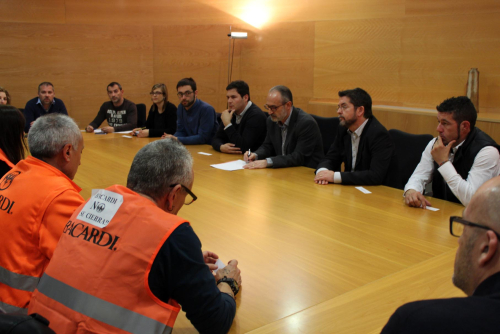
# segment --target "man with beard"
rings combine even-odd
[[[382,334],[397,333],[401,334],[420,333],[432,334],[437,333],[499,333],[500,319],[498,315],[500,311],[500,238],[500,212],[497,207],[500,200],[500,177],[495,177],[482,185],[463,212],[463,217],[450,217],[450,231],[452,235],[459,237],[454,269],[453,281],[454,285],[463,291],[468,297],[460,298],[426,300],[409,303],[399,307],[382,330]]]
[[[339,92],[339,101],[337,111],[340,121],[340,125],[337,135],[324,160],[319,163],[314,180],[316,184],[324,185],[331,183],[339,183],[349,185],[375,185],[386,184],[386,178],[390,170],[395,169],[395,147],[387,130],[372,114],[372,101],[370,95],[361,88],[356,88]],[[340,172],[342,163],[344,163],[344,172]]]
[[[33,98],[27,102],[23,113],[25,117],[26,122],[24,131],[28,133],[35,120],[39,117],[51,113],[59,113],[63,114],[68,115],[67,110],[62,100],[55,98],[55,92],[53,84],[49,82],[42,82],[38,87],[38,97]]]
[[[228,109],[223,111],[221,115],[221,123],[217,132],[212,142],[212,148],[223,153],[238,154],[250,150],[254,151],[261,145],[265,138],[266,134],[266,116],[258,106],[250,101],[250,93],[248,84],[240,80],[231,82],[226,88],[227,92]]]
[[[198,93],[196,83],[192,78],[184,78],[179,81],[177,85],[177,95],[180,101],[177,111],[177,129],[175,135],[165,134],[160,138],[176,138],[185,145],[211,144],[213,138],[217,130],[218,123],[215,109],[210,105],[197,98]]]
[[[437,107],[437,115],[438,123],[437,130],[439,134],[437,138],[431,140],[424,151],[420,162],[404,188],[405,203],[412,207],[424,207],[432,205],[423,195],[424,189],[428,183],[432,182],[432,196],[438,198],[467,205],[475,192],[483,183],[499,174],[500,169],[499,164],[500,160],[499,147],[492,138],[475,126],[477,115],[476,108],[467,96],[448,98]]]
[[[266,137],[262,145],[254,152],[248,151],[244,153],[244,160],[248,163],[244,167],[245,169],[278,168],[300,166],[314,168],[323,157],[323,148],[320,130],[315,120],[308,114],[299,108],[293,106],[293,97],[291,91],[287,87],[279,85],[272,88],[267,95],[265,108],[269,111],[269,116],[267,120],[267,132]]]
[[[89,132],[94,132],[94,130],[100,126],[105,119],[107,120],[109,126],[101,128],[104,133],[108,133],[131,130],[137,127],[137,109],[135,104],[122,96],[124,92],[121,85],[117,82],[112,82],[107,86],[107,90],[110,101],[103,103],[95,119],[87,126],[86,131]]]

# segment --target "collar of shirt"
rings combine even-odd
[[[361,135],[363,130],[367,123],[369,119],[367,119],[353,132],[349,130],[347,130],[351,135],[352,137],[359,138]]]
[[[292,108],[288,117],[286,121],[285,122],[285,123],[278,122],[278,126],[283,130],[287,128],[290,122],[290,120],[292,115],[293,109],[293,105]]]
[[[39,97],[36,104],[42,104],[40,99]],[[52,103],[53,104],[55,104],[55,98],[54,96]]]
[[[239,115],[235,114],[236,118],[236,123],[239,124],[240,124],[241,121],[243,117],[247,110],[251,107],[252,103],[253,102],[249,101],[248,102],[245,108],[244,109]]]

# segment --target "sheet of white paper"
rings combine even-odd
[[[354,187],[365,194],[370,194],[372,193],[363,187],[359,186],[360,187]]]
[[[426,209],[432,211],[439,211],[440,209],[434,207],[428,206],[426,206]]]
[[[120,134],[128,134],[132,132],[131,130],[127,130],[129,131],[123,131],[115,132],[113,133]]]
[[[130,138],[134,138],[132,136],[128,135],[124,135],[121,137]]]
[[[204,155],[211,156],[212,154],[204,152],[198,152],[198,154]]]
[[[100,129],[95,129],[94,132],[94,134],[106,134]]]
[[[246,163],[242,160],[235,160],[237,161],[233,161],[225,163],[210,165],[213,167],[219,169],[228,171],[241,170]]]
[[[219,259],[217,259],[215,264],[218,266],[217,270],[214,270],[214,274],[215,273],[220,269],[223,269],[226,265]]]

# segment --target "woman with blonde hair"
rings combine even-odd
[[[133,130],[132,134],[138,137],[161,137],[164,133],[173,134],[176,132],[177,124],[177,108],[172,103],[168,101],[168,93],[166,85],[162,83],[160,83],[153,86],[150,93],[153,104],[150,109],[146,124],[146,129],[137,128]]]
[[[9,93],[5,88],[1,87],[0,88],[0,105],[10,105],[11,103],[11,97]]]

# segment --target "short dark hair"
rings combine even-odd
[[[337,92],[339,97],[348,97],[353,105],[357,108],[363,106],[364,108],[364,118],[368,118],[372,116],[372,100],[369,94],[364,90],[360,88],[353,89],[347,90]]]
[[[285,86],[281,85],[277,85],[277,86],[272,87],[269,92],[276,91],[278,91],[279,92],[281,96],[281,101],[283,105],[289,101],[291,101],[293,106],[293,97],[291,92],[289,88]]]
[[[39,84],[38,88],[38,92],[40,92],[41,85],[42,86],[51,86],[54,90],[54,87],[52,83],[50,82],[43,82]]]
[[[24,131],[25,119],[22,113],[15,107],[8,105],[0,105],[0,148],[5,154],[11,163],[16,164],[25,157],[25,153],[27,149],[24,137]]]
[[[436,108],[438,112],[452,113],[452,117],[459,125],[464,121],[468,121],[470,124],[470,128],[471,132],[474,129],[477,118],[477,112],[474,105],[470,99],[466,96],[461,96],[457,97],[448,98],[439,105]]]
[[[196,82],[191,78],[182,78],[177,84],[176,89],[177,91],[179,87],[185,86],[189,86],[192,88],[193,92],[197,90]]]
[[[239,95],[240,95],[243,99],[244,95],[248,95],[248,100],[250,100],[250,96],[249,87],[247,83],[241,80],[237,80],[232,82],[226,87],[226,90],[236,89]]]
[[[122,90],[122,86],[117,82],[111,82],[111,83],[107,85],[107,89],[110,87],[112,87],[116,85],[118,86],[120,90]]]

